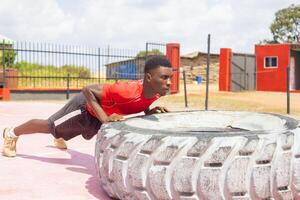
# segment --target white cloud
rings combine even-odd
[[[67,15],[60,9],[57,4],[54,0],[49,0],[39,1],[31,0],[15,1],[5,0],[0,3],[4,3],[5,6],[1,6],[0,15],[1,21],[0,26],[3,35],[7,35],[11,38],[18,40],[43,41],[53,41],[58,40],[62,37],[64,37],[72,32],[74,25],[75,21],[71,17]]]
[[[253,1],[190,0],[186,1],[180,0],[108,0],[24,0],[20,1],[14,0],[2,0],[0,8],[0,34],[4,35],[15,40],[24,40],[97,46],[109,45],[121,48],[144,48],[146,41],[161,42],[180,42],[183,54],[194,51],[206,51],[207,46],[206,42],[208,33],[211,33],[211,46],[213,52],[219,52],[220,47],[229,47],[236,51],[252,53],[255,44],[264,39],[271,38],[269,27],[273,20],[276,11],[296,2],[289,0],[283,1],[279,0]]]

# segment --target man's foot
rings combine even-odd
[[[9,132],[10,128],[5,128],[3,132],[3,139],[4,141],[2,154],[7,157],[15,157],[16,155],[16,143],[18,139],[18,137],[12,137],[8,135],[8,130]]]
[[[62,149],[67,149],[67,146],[63,138],[60,138],[56,139],[55,137],[54,142],[54,144],[57,148]]]

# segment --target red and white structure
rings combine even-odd
[[[254,76],[253,77],[255,83],[255,87],[257,91],[276,91],[283,92],[287,90],[287,68],[290,67],[290,72],[289,87],[291,91],[300,91],[300,44],[268,44],[266,45],[255,45],[255,64],[253,72]],[[232,73],[235,63],[232,62],[234,56],[231,49],[225,48],[220,49],[220,58],[219,81],[219,91],[233,91],[232,87],[234,83],[233,77],[233,73]],[[246,68],[249,67],[245,61],[245,68],[241,67],[242,68],[241,73],[244,69],[246,75],[244,77],[247,77]],[[246,78],[244,82],[247,82]]]

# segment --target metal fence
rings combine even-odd
[[[166,44],[162,43],[148,42],[146,42],[146,51],[145,58],[146,58],[151,55],[155,55],[160,54],[166,55]]]
[[[93,48],[82,46],[76,46],[27,42],[5,43],[4,40],[0,45],[0,61],[1,65],[0,76],[0,83],[2,87],[15,88],[81,88],[86,85],[97,83],[112,82],[121,79],[140,79],[143,75],[143,70],[145,59],[151,52],[153,46],[156,46],[158,51],[165,55],[165,44],[149,43],[146,44],[146,50],[115,49],[108,46],[104,48]]]

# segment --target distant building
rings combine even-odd
[[[185,70],[188,81],[195,80],[196,76],[201,76],[202,80],[206,81],[206,75],[207,57],[207,53],[203,52],[192,52],[192,53],[181,55],[180,59],[181,65],[180,63],[181,69],[181,73],[184,69]],[[219,73],[219,68],[218,70],[219,64],[219,54],[210,54],[210,82],[216,82],[218,81]],[[182,72],[181,74],[181,80],[182,78]]]
[[[144,71],[145,57],[139,57],[141,58],[130,59],[117,62],[113,62],[106,65],[106,73],[107,79],[139,79],[143,78]],[[180,56],[180,61],[181,73],[184,68],[186,71],[187,78],[191,80],[200,75],[205,82],[206,67],[207,63],[207,54],[202,52],[194,52]],[[211,74],[210,78],[213,82],[218,80],[218,72],[219,54],[210,54],[211,70]],[[181,80],[182,78],[182,72],[181,74]]]
[[[292,44],[285,44],[271,44],[255,45],[255,54],[252,55],[248,54],[238,55],[237,53],[233,53],[230,48],[222,48],[220,51],[220,63],[219,86],[219,90],[224,91],[256,90],[259,91],[278,91],[285,92],[289,86],[290,91],[300,91],[300,43]],[[290,66],[290,78],[287,77],[287,70]]]
[[[255,48],[256,62],[257,78],[256,82],[258,91],[286,91],[287,87],[287,67],[290,66],[290,84],[289,86],[290,90],[300,90],[300,44],[272,44],[268,45],[256,45]]]
[[[180,59],[182,68],[183,67],[186,66],[194,66],[192,67],[202,66],[206,67],[207,63],[207,53],[201,52],[192,52],[194,53],[184,54],[186,55],[181,55]],[[213,63],[219,63],[219,54],[210,54],[210,62]]]
[[[137,58],[133,59],[130,59],[117,62],[110,63],[106,65],[106,79],[140,79],[143,77],[144,71],[145,58]]]

